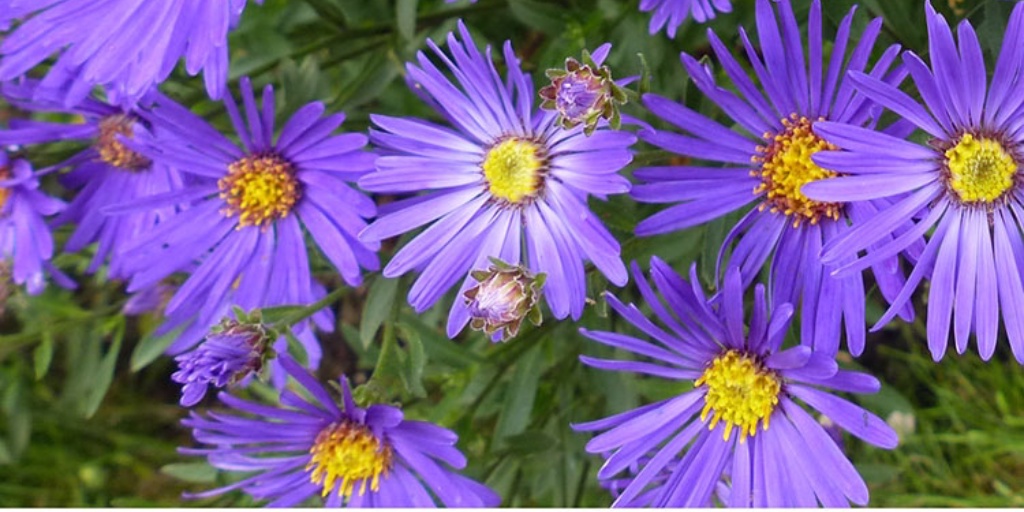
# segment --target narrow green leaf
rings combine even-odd
[[[390,313],[397,294],[398,284],[398,279],[388,279],[378,276],[371,286],[366,301],[360,326],[360,341],[364,347],[369,347],[381,326]]]
[[[494,438],[500,440],[506,437],[521,433],[525,430],[529,423],[535,400],[542,368],[542,356],[541,347],[538,343],[517,360],[512,378],[505,395],[504,406],[500,414],[495,430]]]
[[[124,336],[124,326],[122,322],[115,330],[112,336],[113,340],[110,347],[102,359],[92,380],[92,386],[87,390],[82,407],[83,415],[87,418],[92,417],[98,409],[113,380],[116,364]]]
[[[214,483],[216,480],[217,470],[205,462],[189,462],[187,463],[174,463],[166,465],[160,468],[160,472],[186,482],[195,483]]]
[[[137,372],[147,366],[159,357],[178,337],[184,329],[184,325],[168,333],[158,336],[151,333],[142,339],[135,347],[132,352],[130,362],[130,368],[132,372]]]
[[[563,29],[564,10],[558,7],[559,2],[543,2],[535,0],[509,0],[509,7],[513,15],[524,24],[550,34],[559,34]]]
[[[416,28],[416,17],[418,4],[418,0],[397,0],[396,5],[396,21],[398,33],[403,40],[408,41],[412,40],[415,36]]]
[[[414,397],[421,398],[426,396],[426,391],[422,385],[423,374],[427,359],[424,347],[418,332],[401,323],[395,323],[406,343],[405,368],[403,375],[407,388]]]
[[[44,329],[41,333],[42,342],[34,349],[33,356],[34,365],[36,380],[40,379],[47,374],[52,361],[54,350],[53,332],[48,329]]]

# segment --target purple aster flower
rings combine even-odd
[[[342,406],[307,372],[285,355],[280,360],[287,372],[309,393],[310,399],[288,390],[281,392],[281,407],[270,407],[242,400],[225,393],[219,395],[220,400],[233,409],[237,414],[193,414],[182,423],[193,429],[195,440],[212,446],[199,449],[180,449],[185,454],[206,456],[212,466],[229,471],[255,472],[253,476],[220,488],[190,496],[205,497],[240,489],[271,507],[293,507],[320,495],[327,507],[434,507],[439,503],[449,507],[490,507],[499,504],[499,497],[485,486],[452,471],[466,467],[466,459],[455,446],[458,437],[451,431],[426,422],[406,420],[402,411],[390,405],[375,404],[363,409],[355,404],[346,379],[341,379]]]
[[[238,383],[261,370],[267,360],[273,357],[274,352],[269,350],[269,343],[275,337],[266,326],[261,323],[258,316],[252,318],[236,313],[240,320],[226,319],[212,329],[210,334],[193,350],[175,358],[180,369],[172,375],[172,380],[183,385],[180,402],[182,406],[189,407],[198,403],[205,395],[209,384],[219,388]]]
[[[141,115],[148,123],[165,128],[144,135],[137,132],[132,146],[154,161],[177,167],[189,177],[181,190],[112,207],[113,214],[147,210],[163,205],[189,202],[191,206],[163,222],[135,242],[123,255],[132,277],[127,290],[131,293],[154,285],[175,272],[191,272],[166,306],[163,332],[188,325],[168,351],[174,355],[191,347],[234,305],[246,310],[274,306],[312,303],[326,295],[324,287],[313,279],[302,229],[309,232],[317,246],[349,285],[361,282],[360,268],[377,269],[376,245],[359,243],[356,236],[376,210],[371,200],[348,185],[373,167],[374,154],[363,151],[368,138],[361,134],[333,134],[345,118],[342,114],[325,116],[322,102],[307,104],[292,116],[275,139],[275,106],[273,88],[264,88],[262,109],[258,109],[251,83],[243,78],[241,90],[247,125],[230,95],[223,101],[241,142],[240,147],[179,104],[159,101]],[[317,326],[326,331],[333,330],[333,314],[325,308],[312,317]],[[305,344],[312,366],[319,362],[320,348],[310,333]]]
[[[642,12],[653,12],[649,28],[650,35],[657,34],[664,26],[669,37],[674,38],[679,26],[690,17],[699,23],[703,23],[716,17],[717,12],[727,13],[732,11],[731,0],[640,0],[640,8]]]
[[[833,147],[813,133],[812,127],[823,120],[858,126],[872,123],[874,105],[855,92],[845,76],[846,70],[864,70],[883,21],[879,18],[870,22],[847,60],[847,49],[854,10],[841,21],[830,60],[822,57],[823,38],[820,0],[812,2],[809,17],[808,68],[798,27],[790,2],[756,1],[757,24],[764,58],[758,56],[742,27],[739,31],[763,94],[712,30],[707,32],[713,51],[738,93],[721,87],[695,58],[683,52],[681,60],[697,87],[726,113],[740,129],[730,129],[686,107],[654,94],[642,98],[651,111],[686,134],[644,129],[639,136],[647,142],[686,157],[725,164],[724,168],[695,165],[641,168],[634,175],[644,183],[633,187],[632,196],[643,203],[678,203],[638,224],[636,234],[646,236],[689,228],[755,204],[730,231],[719,254],[719,263],[731,247],[731,263],[741,269],[746,286],[754,281],[766,261],[770,261],[771,298],[777,303],[789,302],[802,308],[802,338],[816,350],[837,353],[842,326],[845,322],[846,344],[855,356],[863,351],[865,340],[865,286],[861,275],[831,278],[819,260],[820,249],[848,228],[848,220],[861,221],[890,203],[883,201],[852,203],[812,201],[800,192],[802,184],[836,175],[816,165],[810,155]],[[876,260],[873,273],[884,298],[894,299],[904,281],[897,257]],[[895,45],[884,51],[870,73],[890,84],[903,79],[903,71],[889,71],[900,49]],[[913,310],[909,305],[899,310],[905,318],[912,318]]]
[[[185,58],[185,69],[191,76],[203,72],[207,90],[212,97],[219,99],[223,92],[228,72],[228,33],[238,22],[248,0],[168,0],[158,1],[136,0],[0,0],[0,29],[6,29],[12,20],[22,20],[21,24],[3,38],[0,47],[0,80],[10,80],[24,75],[31,69],[53,55],[59,55],[45,82],[52,85],[71,80],[75,85],[66,90],[66,104],[70,106],[87,97],[95,85],[105,86],[117,103],[130,105],[168,77],[181,59]]]
[[[817,154],[817,163],[848,176],[803,187],[808,196],[825,201],[858,201],[902,195],[893,205],[867,218],[854,219],[854,227],[845,236],[824,247],[823,260],[837,266],[836,275],[849,276],[879,259],[897,254],[917,237],[929,233],[928,244],[889,311],[874,328],[885,326],[897,309],[904,307],[923,278],[930,278],[927,318],[927,338],[933,357],[938,361],[946,351],[952,322],[957,351],[963,354],[973,331],[983,360],[993,356],[1001,315],[1017,361],[1024,362],[1024,288],[1020,277],[1024,264],[1024,243],[1020,231],[1024,213],[1024,175],[1020,172],[1024,156],[1024,93],[1020,77],[1024,69],[1024,3],[1016,4],[991,81],[987,84],[987,71],[975,31],[966,20],[958,26],[959,50],[947,21],[928,4],[926,13],[931,68],[912,52],[905,53],[903,59],[923,100],[923,105],[889,84],[855,72],[851,77],[860,92],[922,129],[930,139],[926,146],[864,128],[821,122],[814,130],[844,151]],[[909,232],[894,238],[900,223],[915,217],[920,218]],[[850,255],[883,241],[882,248],[852,262]]]
[[[414,89],[442,114],[453,128],[425,121],[375,115],[371,140],[384,151],[377,163],[377,171],[360,179],[360,186],[374,192],[403,193],[427,190],[426,194],[383,206],[380,217],[360,235],[365,240],[378,241],[428,225],[426,229],[400,250],[384,269],[384,276],[393,277],[415,270],[421,273],[409,292],[409,303],[420,313],[431,306],[460,279],[464,279],[458,296],[475,284],[468,272],[485,269],[491,257],[513,264],[525,263],[531,272],[548,274],[544,294],[555,318],[581,317],[586,298],[585,261],[590,260],[613,284],[623,285],[628,279],[617,242],[586,205],[588,197],[628,192],[630,183],[617,173],[632,160],[633,135],[601,127],[587,138],[581,126],[565,131],[558,125],[556,112],[533,110],[535,94],[530,77],[524,74],[509,42],[504,45],[507,82],[498,75],[488,50],[481,54],[461,20],[458,34],[449,34],[447,54],[430,40],[429,46],[456,78],[453,83],[421,51],[417,63],[406,66]],[[463,300],[454,301],[448,323],[448,336],[456,335],[471,318]]]
[[[44,89],[34,80],[18,84],[6,84],[2,89],[3,95],[20,108],[38,112],[52,112],[74,115],[76,121],[67,123],[31,120],[13,120],[9,130],[0,131],[0,144],[25,145],[59,142],[86,142],[88,147],[56,167],[69,167],[72,171],[61,177],[62,183],[77,192],[70,204],[55,220],[56,225],[75,224],[76,228],[64,247],[66,252],[77,252],[96,242],[96,252],[88,271],[93,273],[109,258],[108,276],[114,279],[128,279],[120,253],[124,247],[143,234],[149,232],[158,222],[174,213],[174,205],[127,215],[106,215],[105,208],[113,204],[141,199],[178,189],[182,186],[180,174],[172,167],[154,162],[122,144],[122,138],[133,138],[135,133],[151,129],[134,110],[126,110],[89,98],[72,108],[65,108],[62,101],[63,89]]]
[[[46,217],[57,214],[66,206],[63,202],[46,194],[39,189],[39,183],[29,163],[24,160],[12,160],[0,150],[0,258],[11,261],[10,276],[16,284],[25,286],[29,294],[42,293],[46,283],[44,271],[50,274],[61,287],[73,288],[75,283],[50,264],[54,249],[54,242]]]
[[[854,436],[879,447],[892,448],[898,443],[896,433],[881,419],[863,409],[822,389],[859,393],[877,392],[880,383],[869,375],[839,369],[831,356],[802,345],[783,350],[782,345],[794,309],[788,304],[768,308],[764,286],[756,285],[749,323],[744,322],[744,289],[739,271],[733,266],[726,272],[722,294],[710,300],[697,285],[695,268],[691,268],[689,284],[658,258],[652,260],[651,278],[662,298],[658,296],[634,263],[634,277],[643,297],[664,328],[646,318],[634,304],[628,306],[608,295],[610,306],[654,342],[614,332],[580,331],[586,336],[602,344],[644,356],[654,362],[610,360],[581,356],[583,363],[603,370],[632,372],[694,385],[691,391],[600,420],[574,426],[581,431],[603,431],[587,444],[587,451],[607,457],[597,477],[609,480],[638,462],[642,466],[616,500],[615,505],[633,504],[639,498],[657,507],[708,506],[724,474],[729,478],[729,507],[795,507],[866,505],[869,492],[861,477],[823,427],[796,399],[825,415]]]

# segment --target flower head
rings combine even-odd
[[[285,355],[280,362],[289,375],[306,390],[311,398],[304,398],[292,391],[282,391],[280,407],[268,407],[221,393],[219,399],[232,409],[234,413],[204,416],[193,412],[183,423],[193,429],[195,440],[211,446],[197,449],[180,449],[185,454],[206,456],[212,466],[225,470],[256,473],[249,477],[221,488],[197,494],[191,497],[212,497],[238,488],[271,507],[295,507],[314,497],[322,497],[327,507],[434,507],[439,503],[449,507],[495,507],[500,499],[485,486],[451,471],[465,467],[466,459],[455,446],[458,437],[448,430],[426,422],[407,420],[401,410],[389,405],[377,404],[364,408],[355,404],[346,379],[341,380],[342,406],[306,371]]]
[[[347,283],[355,285],[361,281],[361,268],[377,269],[376,245],[359,242],[356,237],[376,211],[372,201],[349,184],[372,168],[375,155],[363,150],[367,140],[363,134],[333,134],[344,119],[343,114],[325,116],[322,103],[309,103],[294,114],[275,138],[275,101],[272,87],[264,88],[262,108],[258,108],[252,86],[246,78],[241,85],[246,124],[231,96],[223,101],[241,142],[241,147],[177,104],[158,101],[142,113],[146,122],[161,128],[148,135],[136,134],[136,147],[150,160],[176,166],[189,175],[181,190],[119,205],[113,210],[124,213],[152,210],[155,205],[186,202],[189,206],[137,239],[124,255],[130,275],[129,292],[145,289],[180,271],[191,273],[166,306],[164,332],[183,325],[185,329],[168,351],[177,354],[194,345],[234,305],[246,310],[282,305],[311,304],[325,295],[325,288],[313,278],[304,237],[305,230]],[[325,308],[311,318],[322,330],[333,330],[332,313]],[[311,335],[304,337],[311,364],[318,364],[320,351]]]
[[[45,273],[49,273],[60,286],[73,289],[74,283],[50,263],[54,250],[54,241],[47,219],[66,208],[63,202],[46,194],[39,189],[39,183],[29,163],[23,159],[11,160],[6,153],[0,150],[0,259],[10,262],[10,276],[17,285],[25,286],[29,294],[40,294],[46,286]]]
[[[835,147],[816,134],[814,127],[825,120],[856,126],[872,124],[875,106],[853,90],[845,77],[847,72],[865,70],[882,22],[881,18],[870,22],[855,47],[847,48],[854,17],[853,10],[841,21],[830,59],[822,55],[822,17],[820,0],[811,2],[806,60],[805,49],[790,1],[756,0],[756,11],[763,58],[758,55],[742,27],[740,33],[759,88],[712,30],[707,33],[715,55],[737,92],[718,86],[707,69],[689,54],[681,54],[683,64],[700,91],[727,114],[739,129],[728,128],[680,104],[649,93],[642,100],[653,113],[685,133],[651,129],[640,131],[642,140],[685,157],[724,164],[724,168],[692,164],[637,169],[635,176],[642,182],[633,188],[632,196],[642,202],[675,204],[639,223],[636,234],[646,236],[693,227],[751,205],[755,206],[734,225],[720,251],[719,265],[732,248],[730,262],[740,268],[746,285],[753,282],[768,261],[773,300],[801,306],[802,341],[816,349],[836,353],[844,323],[847,347],[855,355],[862,353],[865,342],[865,285],[860,275],[832,278],[819,259],[820,250],[848,228],[848,221],[864,219],[890,203],[886,201],[862,202],[817,201],[804,195],[802,187],[808,182],[834,179],[837,174],[816,164],[812,156]],[[872,268],[883,297],[893,301],[904,280],[896,256],[876,260]],[[884,51],[869,72],[887,83],[898,83],[904,76],[899,70],[890,71],[900,48],[893,46]],[[909,305],[899,310],[904,317],[911,318],[914,310]]]
[[[539,94],[544,100],[541,105],[543,109],[556,111],[559,115],[558,122],[563,128],[570,129],[581,124],[585,125],[584,133],[590,135],[597,127],[600,119],[606,120],[611,128],[618,129],[620,125],[619,105],[626,103],[628,99],[624,90],[612,79],[610,69],[602,64],[611,47],[608,43],[598,48],[592,55],[585,49],[582,63],[573,58],[567,58],[564,69],[550,69],[545,73],[552,83],[540,89]]]
[[[580,317],[586,302],[585,261],[590,260],[611,282],[620,285],[628,279],[617,242],[587,207],[587,197],[627,192],[630,182],[616,173],[633,159],[629,147],[636,141],[633,135],[600,127],[588,138],[582,125],[567,131],[558,126],[555,112],[535,111],[533,83],[522,71],[509,43],[503,49],[509,80],[500,78],[488,50],[481,54],[461,21],[458,32],[448,35],[447,53],[428,40],[428,45],[456,78],[449,80],[422,51],[416,64],[408,64],[408,76],[416,91],[445,117],[452,128],[424,121],[372,115],[375,128],[370,139],[383,150],[375,171],[360,179],[360,187],[379,193],[427,192],[423,195],[393,203],[382,209],[381,216],[359,236],[365,240],[378,241],[427,225],[427,229],[403,247],[384,269],[384,276],[392,277],[416,270],[421,271],[408,296],[415,310],[425,311],[461,278],[460,296],[477,283],[468,272],[485,267],[492,257],[513,264],[523,263],[533,274],[546,273],[545,296],[555,318]],[[471,314],[464,300],[455,300],[449,317],[448,334],[453,337],[469,322]]]
[[[203,72],[208,92],[214,98],[220,98],[227,80],[228,62],[227,32],[238,23],[248,0],[168,0],[157,2],[142,0],[0,0],[0,30],[14,20],[22,20],[21,24],[3,38],[0,48],[0,81],[18,78],[53,55],[59,55],[45,80],[49,85],[70,82],[72,86],[62,90],[66,107],[75,105],[88,96],[95,85],[104,86],[116,101],[128,107],[168,77],[183,57],[186,70],[191,76]]]
[[[154,196],[174,191],[182,187],[182,175],[172,166],[150,160],[127,145],[139,133],[148,132],[154,127],[141,119],[138,109],[125,109],[89,98],[72,108],[63,107],[63,89],[48,88],[36,81],[5,84],[0,91],[7,98],[22,109],[38,112],[50,112],[73,115],[76,120],[67,124],[37,120],[14,120],[10,130],[0,131],[0,144],[27,145],[67,142],[88,144],[85,148],[56,167],[70,167],[70,172],[61,176],[63,184],[77,192],[66,209],[55,220],[55,225],[74,224],[76,228],[63,248],[68,252],[78,252],[93,244],[98,246],[88,272],[96,272],[104,262],[109,262],[108,276],[114,279],[129,279],[122,256],[125,247],[144,234],[149,233],[161,220],[173,215],[176,209],[174,204],[121,215],[108,215],[109,208],[117,204],[148,199]],[[167,98],[154,94],[149,97],[169,102]]]
[[[173,381],[183,384],[181,405],[187,407],[194,405],[204,397],[209,384],[219,388],[238,383],[249,376],[260,372],[266,363],[275,353],[268,347],[276,337],[267,326],[263,325],[258,314],[248,316],[240,311],[236,311],[237,320],[225,319],[211,330],[210,334],[193,350],[175,357],[180,369],[171,376]]]
[[[930,140],[924,146],[893,135],[835,123],[819,123],[814,131],[842,151],[823,152],[813,158],[819,164],[844,176],[804,186],[804,193],[817,200],[839,201],[892,200],[892,205],[864,218],[854,220],[853,229],[824,249],[823,260],[835,267],[834,274],[848,277],[883,257],[898,254],[918,237],[927,234],[927,243],[906,282],[875,327],[880,328],[892,319],[896,310],[907,306],[922,279],[929,278],[927,329],[928,345],[936,361],[946,353],[952,327],[957,352],[964,353],[973,332],[982,358],[989,359],[994,354],[1001,316],[1016,360],[1024,362],[1024,318],[1018,313],[1024,305],[1024,286],[1020,277],[1024,264],[1024,240],[1021,235],[1024,206],[1024,134],[1020,129],[1024,100],[1017,92],[1024,65],[1020,50],[1024,40],[1024,2],[1016,5],[990,82],[977,36],[968,20],[958,25],[959,49],[947,21],[928,4],[926,11],[931,67],[910,51],[902,59],[921,95],[920,102],[875,77],[855,73],[850,77],[860,92],[926,133]],[[851,261],[846,257],[866,247],[882,246],[867,256]],[[918,219],[902,235],[903,223]]]
[[[853,404],[822,389],[868,394],[879,390],[879,382],[868,375],[839,369],[831,356],[802,345],[783,350],[782,344],[794,309],[788,303],[769,309],[764,287],[757,285],[749,322],[744,322],[744,291],[739,271],[733,267],[726,274],[723,292],[710,300],[696,285],[696,270],[691,268],[691,283],[687,283],[656,257],[652,262],[651,277],[662,299],[634,266],[634,278],[644,298],[662,325],[645,318],[638,308],[608,296],[610,306],[653,341],[611,332],[580,331],[599,343],[647,357],[654,362],[610,360],[581,356],[581,361],[595,368],[638,373],[692,384],[691,391],[597,421],[574,426],[578,430],[603,431],[587,444],[588,452],[601,454],[607,459],[597,476],[619,492],[616,506],[646,504],[659,507],[710,506],[713,494],[727,495],[729,507],[795,507],[865,505],[869,492],[861,477],[823,427],[795,399],[820,412],[849,433],[876,446],[891,448],[897,444],[896,434],[883,420]],[[717,485],[726,474],[731,488],[724,494]],[[615,477],[626,471],[627,482]]]
[[[471,271],[471,277],[478,281],[477,285],[465,291],[463,295],[466,300],[471,317],[470,326],[475,330],[483,330],[497,342],[516,336],[523,320],[529,318],[534,325],[541,325],[540,301],[545,275],[535,276],[522,266],[511,266],[494,258],[491,266],[486,270]]]
[[[674,38],[678,29],[687,19],[692,17],[697,23],[703,23],[716,17],[719,12],[727,13],[732,11],[731,0],[641,0],[639,9],[643,12],[653,12],[652,18],[650,22],[649,31],[652,35],[658,32],[664,27],[669,37]]]

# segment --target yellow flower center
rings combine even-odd
[[[709,429],[714,429],[721,420],[727,422],[723,438],[727,441],[730,437],[734,426],[739,428],[742,442],[746,437],[755,435],[758,422],[762,422],[764,431],[768,429],[770,416],[779,401],[778,396],[781,389],[780,381],[772,371],[765,369],[760,362],[735,350],[731,350],[715,358],[699,379],[695,382],[695,386],[706,386],[705,405],[701,414],[701,421],[706,421],[710,413]]]
[[[1018,166],[1014,158],[998,141],[987,138],[977,138],[968,132],[962,136],[956,145],[945,151],[946,162],[949,172],[948,185],[964,203],[990,203],[1000,198],[1012,187]]]
[[[131,171],[140,171],[149,167],[151,162],[148,158],[133,151],[118,140],[118,136],[133,138],[133,127],[136,120],[130,116],[119,114],[106,117],[99,122],[99,135],[94,145],[99,154],[102,161],[121,169]]]
[[[379,490],[380,478],[387,475],[392,465],[392,448],[382,444],[366,426],[347,422],[331,424],[319,433],[311,450],[312,457],[305,469],[309,472],[311,482],[322,487],[322,496],[327,496],[339,481],[341,482],[338,492],[345,498],[350,497],[358,484],[360,497],[366,492],[367,486],[373,491]]]
[[[543,149],[533,141],[517,138],[509,138],[491,147],[488,151],[482,165],[483,172],[492,196],[501,201],[513,204],[517,204],[536,196],[543,184],[543,177],[545,162]]]
[[[239,227],[248,226],[259,226],[264,227],[272,221],[286,217],[298,201],[301,194],[298,181],[294,176],[294,171],[291,164],[277,155],[267,154],[247,156],[229,165],[229,175],[219,180],[220,197],[228,204],[222,213],[229,217],[239,214]]]
[[[838,203],[819,202],[808,198],[801,191],[801,186],[814,181],[835,177],[836,173],[817,166],[810,157],[819,151],[838,149],[814,134],[812,130],[812,122],[806,118],[793,115],[791,119],[782,119],[785,130],[777,134],[766,133],[765,138],[770,141],[768,146],[757,147],[760,154],[752,159],[761,164],[760,169],[751,172],[752,176],[761,178],[762,183],[754,189],[754,194],[766,193],[766,200],[759,208],[771,208],[772,213],[780,213],[792,217],[794,227],[798,227],[805,220],[813,224],[818,223],[822,217],[838,219],[842,205]]]
[[[2,213],[2,210],[10,196],[11,193],[9,188],[5,187],[0,187],[0,213]],[[8,167],[4,166],[0,166],[0,181],[10,179],[12,175]]]

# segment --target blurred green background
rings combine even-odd
[[[192,503],[180,500],[181,491],[206,489],[231,478],[175,453],[176,446],[191,446],[190,434],[179,425],[178,387],[168,380],[174,361],[159,354],[168,341],[149,336],[159,318],[122,316],[123,284],[83,274],[91,253],[58,256],[56,263],[80,279],[75,293],[53,289],[36,298],[8,289],[0,319],[0,506],[228,506],[252,504],[241,493]],[[435,421],[456,431],[471,464],[466,472],[498,490],[507,506],[607,506],[612,500],[595,482],[600,460],[583,452],[588,436],[573,433],[568,424],[596,418],[682,391],[674,382],[588,370],[577,361],[578,354],[610,355],[610,350],[580,338],[572,322],[548,322],[505,344],[493,345],[480,333],[467,331],[455,341],[447,340],[441,327],[454,293],[427,314],[416,317],[404,301],[410,280],[385,280],[374,274],[361,288],[348,290],[338,305],[339,329],[321,336],[326,358],[319,375],[326,381],[345,373],[359,384],[373,372],[385,336],[398,341],[389,367],[376,370],[383,395],[402,403],[409,417]],[[429,37],[438,42],[463,17],[479,43],[500,44],[509,38],[539,87],[543,71],[608,40],[615,45],[608,62],[617,78],[640,73],[640,52],[651,68],[651,90],[717,116],[689,83],[676,57],[680,51],[706,55],[705,26],[687,22],[674,40],[647,33],[649,15],[638,11],[638,0],[485,0],[447,5],[439,0],[269,0],[246,10],[240,27],[232,34],[232,78],[250,74],[257,84],[273,83],[283,97],[278,114],[283,117],[309,101],[320,100],[348,114],[345,130],[365,131],[370,112],[437,118],[405,87],[404,67]],[[901,432],[901,447],[891,452],[870,448],[847,436],[846,449],[870,485],[873,506],[1024,506],[1024,372],[1003,346],[988,363],[969,353],[934,363],[925,348],[923,321],[910,325],[894,324],[870,337],[866,355],[843,364],[868,370],[885,382],[882,393],[859,400]],[[682,233],[646,239],[632,237],[634,224],[659,208],[619,197],[590,203],[623,244],[625,259],[646,262],[655,253],[681,271],[697,260],[705,283],[710,282],[714,256],[734,216]],[[855,25],[859,29],[874,15],[886,18],[877,51],[895,42],[922,55],[928,54],[922,1],[862,0]],[[989,63],[998,49],[1012,1],[936,0],[936,6],[952,18],[969,18],[978,29]],[[226,127],[226,117],[218,105],[206,100],[201,81],[179,72],[162,90]],[[734,11],[707,24],[735,48],[739,25],[753,31],[753,0],[734,0]],[[599,294],[608,284],[591,272],[589,295],[597,300],[580,323],[594,329],[623,329],[621,320],[609,317]],[[827,35],[855,2],[848,0],[823,0]],[[29,155],[39,166],[58,161],[76,147],[31,148]],[[658,163],[665,155],[639,145],[637,161]],[[313,265],[328,286],[340,284],[324,261]],[[869,318],[881,315],[880,299],[872,293]],[[793,0],[798,18],[805,16],[810,0]],[[22,114],[0,103],[0,121]],[[615,293],[628,302],[638,295],[630,285]],[[271,390],[257,386],[246,392],[272,400]],[[623,111],[650,120],[634,103]],[[396,244],[386,244],[381,256],[386,262]],[[57,233],[59,243],[70,233],[65,228]]]

